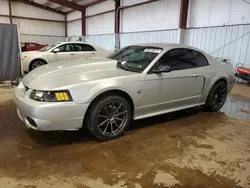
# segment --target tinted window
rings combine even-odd
[[[66,45],[62,45],[58,47],[60,53],[61,52],[70,52],[74,51],[74,44],[64,44]]]
[[[80,44],[81,46],[81,51],[96,51],[92,46],[85,44]]]
[[[175,49],[169,51],[161,57],[158,63],[170,66],[172,70],[178,70],[206,66],[208,65],[207,59],[204,56],[204,55],[194,50],[188,49]]]

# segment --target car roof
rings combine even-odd
[[[198,51],[202,51],[201,50],[194,47],[193,47],[186,45],[182,44],[170,43],[144,43],[142,44],[137,44],[134,46],[142,46],[155,47],[164,48],[162,49],[167,50],[175,48],[183,48],[194,49]]]
[[[74,43],[85,44],[93,46],[96,50],[101,51],[105,50],[104,49],[98,46],[87,42],[74,41],[71,41],[67,42],[59,42],[53,43],[58,45],[65,44],[69,44]]]

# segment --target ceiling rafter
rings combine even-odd
[[[36,3],[31,0],[13,0],[11,1],[21,2],[35,7],[50,11],[56,13],[64,15],[68,14],[62,11],[57,11],[54,9],[43,5],[39,4]]]
[[[74,10],[82,11],[86,8],[85,7],[76,3],[70,1],[64,0],[48,0],[48,1],[64,6],[70,8]]]

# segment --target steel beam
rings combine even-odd
[[[13,0],[11,1],[21,2],[35,7],[43,9],[49,11],[59,14],[66,15],[66,13],[61,11],[57,11],[54,9],[46,6],[46,8],[44,5],[38,4],[32,1],[33,2],[29,2],[29,0]]]
[[[9,12],[10,25],[11,24],[13,24],[12,13],[11,0],[8,0]]]
[[[84,10],[82,12],[82,36],[86,36],[86,10],[84,7]]]
[[[180,12],[179,23],[179,28],[182,29],[186,29],[187,27],[187,20],[188,12],[189,0],[181,0]]]
[[[75,10],[82,11],[83,11],[84,7],[85,6],[80,5],[70,1],[64,0],[48,0],[48,1],[61,5]]]

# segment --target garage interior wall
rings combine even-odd
[[[86,40],[91,43],[98,45],[109,50],[113,50],[115,45],[114,25],[115,21],[115,10],[114,12],[115,6],[115,1],[113,0],[109,0],[104,2],[87,8],[86,11],[86,17],[87,15],[86,24],[86,28],[87,36]],[[92,15],[98,14],[104,12],[109,12],[101,15],[93,16]]]
[[[123,9],[121,12],[121,35],[120,42],[122,47],[130,44],[141,43],[165,42],[174,43],[178,43],[178,37],[179,33],[178,28],[179,24],[180,4],[180,0],[162,0],[154,2],[130,8]],[[137,3],[144,2],[143,0],[122,0],[122,6],[125,6]]]
[[[22,42],[37,42],[42,44],[46,44],[61,41],[65,41],[65,16],[63,15],[54,13],[50,11],[45,10],[19,2],[12,1],[11,3],[13,20],[13,24],[18,24]],[[7,0],[1,0],[1,4],[0,9],[1,14],[6,16],[0,16],[0,23],[10,23],[9,14],[9,8]],[[39,20],[30,19],[28,18],[34,18]]]
[[[239,63],[243,63],[245,67],[250,67],[250,5],[242,0],[209,0],[205,1],[195,0],[190,0],[188,18],[188,28],[185,32],[185,44],[189,45],[194,46],[203,50],[215,57],[229,59],[235,66]]]

